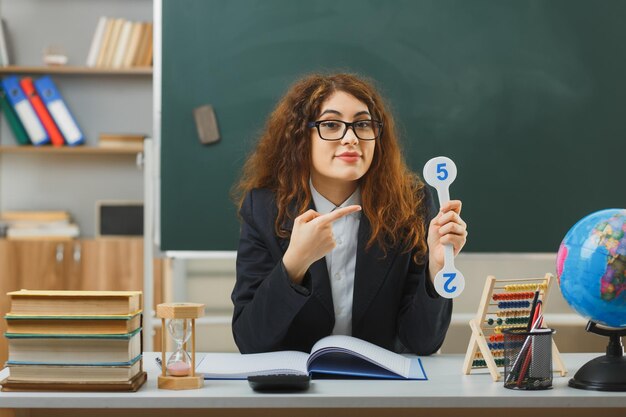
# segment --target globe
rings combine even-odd
[[[578,221],[568,232],[560,245],[557,257],[557,277],[564,299],[576,312],[587,319],[608,327],[619,328],[626,328],[626,209],[606,209],[591,214]]]

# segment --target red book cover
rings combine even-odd
[[[41,99],[37,94],[35,90],[32,78],[28,77],[25,77],[20,80],[20,85],[28,99],[32,105],[36,113],[47,132],[53,145],[56,146],[62,146],[65,142],[63,137],[45,105]]]

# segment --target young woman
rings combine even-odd
[[[330,334],[351,335],[394,351],[427,355],[437,351],[443,342],[450,321],[452,302],[437,295],[431,282],[443,265],[444,244],[452,244],[456,255],[466,242],[466,224],[460,217],[461,201],[450,201],[436,214],[430,193],[421,180],[407,168],[403,160],[391,115],[370,83],[352,74],[312,75],[297,81],[279,102],[271,115],[256,147],[244,166],[242,177],[236,189],[242,223],[237,259],[237,279],[232,295],[235,310],[232,324],[235,340],[242,353],[287,350],[309,351],[316,341]]]

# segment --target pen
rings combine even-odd
[[[530,311],[529,320],[527,327],[527,332],[530,332],[532,328],[534,317],[536,310],[538,300],[540,291],[539,286],[535,292],[532,303],[532,306]]]

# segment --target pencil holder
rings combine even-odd
[[[552,335],[556,332],[552,329],[537,329],[529,332],[524,329],[511,328],[503,330],[504,338],[504,387],[509,389],[530,390],[543,390],[552,388]]]

